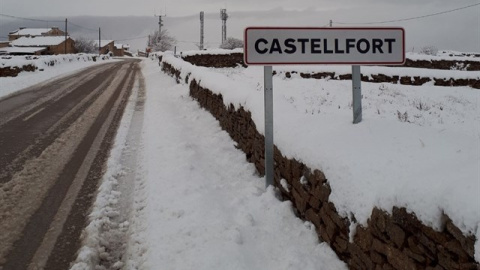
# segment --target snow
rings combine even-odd
[[[84,245],[72,269],[93,269],[100,259],[111,258],[107,251],[112,234],[102,234],[102,228],[128,228],[127,255],[125,261],[111,261],[112,265],[124,265],[129,269],[315,269],[335,270],[347,269],[344,263],[339,260],[327,244],[319,242],[313,225],[302,221],[295,217],[290,202],[280,202],[272,188],[265,190],[264,179],[257,176],[253,165],[246,161],[243,153],[234,147],[234,142],[213,117],[188,96],[188,88],[183,85],[177,85],[172,78],[160,72],[157,61],[146,60],[142,63],[146,84],[146,99],[141,141],[137,147],[126,146],[132,143],[125,139],[132,130],[130,121],[134,109],[130,100],[113,148],[106,173],[98,194],[85,236]],[[114,205],[119,201],[115,186],[123,173],[136,169],[135,197],[131,222],[122,226],[112,225],[110,213],[119,214]],[[124,150],[130,155],[137,153],[137,164],[120,166]]]
[[[8,54],[11,53],[34,53],[42,51],[47,49],[47,47],[3,47],[5,48],[0,48],[0,52],[4,52]]]
[[[362,66],[361,71],[362,75],[367,76],[382,74],[392,77],[393,76],[398,76],[402,77],[405,76],[414,77],[418,76],[423,77],[441,79],[473,79],[480,80],[480,71],[449,70],[424,69],[420,68],[407,68],[403,67],[399,68],[386,67],[382,66]],[[346,74],[352,74],[351,66],[337,65],[300,66],[295,65],[289,66],[279,66],[274,69],[278,72],[290,72],[295,71],[301,73],[335,72],[335,77]]]
[[[36,56],[2,56],[0,59],[0,68],[9,67],[20,67],[31,64],[39,68],[34,72],[22,72],[16,77],[0,77],[0,98],[7,96],[20,90],[42,82],[54,78],[72,73],[91,66],[105,63],[107,61],[118,61],[116,60],[112,60],[107,56],[101,56],[90,54],[72,54],[68,55]],[[96,62],[93,61],[93,57],[96,57]],[[55,65],[51,66],[52,61]]]
[[[11,42],[12,47],[13,46],[44,46],[51,46],[58,45],[65,41],[65,36],[36,36],[34,37],[21,37]],[[67,39],[69,38],[71,37],[67,37]]]
[[[264,179],[256,176],[254,167],[245,160],[244,154],[235,148],[235,144],[214,118],[198,106],[188,95],[188,87],[175,85],[174,80],[158,72],[158,67],[154,61],[154,69],[146,70],[147,98],[144,136],[146,167],[148,224],[158,228],[150,237],[150,265],[154,268],[163,266],[168,269],[345,269],[326,244],[319,244],[313,226],[305,224],[294,216],[290,203],[286,202],[281,203],[275,196],[272,188],[264,193]]]
[[[352,125],[351,81],[303,79],[298,76],[287,79],[281,76],[274,76],[274,133],[275,143],[285,156],[302,161],[311,168],[321,169],[326,175],[332,188],[331,200],[341,215],[348,217],[352,212],[359,224],[365,225],[374,206],[390,212],[393,206],[404,207],[415,213],[422,222],[438,230],[442,229],[442,213],[446,213],[465,234],[478,234],[480,219],[480,111],[480,91],[467,87],[441,87],[428,83],[422,86],[362,83],[364,121],[357,125]],[[163,60],[181,70],[183,79],[190,72],[190,79],[201,81],[200,85],[222,95],[226,104],[232,103],[237,109],[241,106],[250,111],[259,131],[263,134],[263,68],[257,67],[226,69],[210,69],[193,66],[169,55],[164,55]],[[437,71],[442,77],[477,77],[479,72]],[[414,72],[403,68],[361,67],[367,73],[380,69],[389,73]],[[417,68],[417,76],[430,71]],[[317,67],[303,67],[303,70],[317,70]],[[328,67],[328,69],[347,69],[350,67]],[[277,72],[291,67],[276,67]],[[476,258],[480,259],[478,247]]]
[[[123,266],[130,269],[348,269],[325,243],[319,243],[313,225],[295,218],[290,202],[280,202],[272,188],[265,190],[264,179],[257,176],[253,165],[246,162],[244,154],[234,147],[235,143],[220,127],[217,121],[188,96],[188,84],[177,85],[174,79],[163,74],[156,60],[146,59],[141,63],[146,85],[145,112],[140,124],[135,103],[139,98],[140,84],[136,84],[126,109],[90,219],[81,251],[72,269],[93,269],[102,260],[110,260],[111,268]],[[363,122],[353,126],[351,106],[351,81],[303,79],[295,75],[288,79],[283,76],[274,76],[274,111],[275,143],[286,157],[298,159],[310,167],[320,169],[325,173],[332,188],[330,198],[341,215],[365,225],[374,206],[390,212],[393,206],[405,207],[416,214],[423,223],[437,229],[442,229],[441,214],[446,213],[464,234],[480,235],[480,90],[467,87],[437,87],[431,83],[421,86],[363,83]],[[263,69],[259,67],[220,69],[196,67],[166,53],[162,59],[181,70],[183,79],[188,74],[203,86],[223,95],[224,102],[250,111],[259,131],[263,134]],[[16,78],[0,78],[0,97],[33,84],[95,64],[104,63],[76,61],[72,59],[39,72],[23,72]],[[362,72],[373,73],[379,70],[396,75],[402,72],[461,78],[478,76],[478,72],[413,70],[401,68],[362,67]],[[127,250],[122,260],[114,256],[104,247],[121,243]],[[121,198],[126,195],[133,196],[126,219],[120,219],[124,206]],[[118,190],[123,177],[130,177],[135,186],[130,191]],[[20,66],[26,58],[1,59],[0,66],[10,59]],[[475,259],[480,262],[480,240],[475,245]],[[301,67],[304,72],[315,72],[325,67]],[[138,132],[139,141],[135,143],[130,140],[132,130]],[[354,234],[357,224],[351,223],[350,236]],[[277,67],[276,72],[285,72],[287,68]],[[338,66],[338,70],[350,68]]]
[[[54,29],[52,28],[23,28],[25,29],[20,29],[16,31],[10,33],[10,35],[14,35],[25,36],[29,35],[32,36],[40,36],[48,32]]]
[[[100,45],[103,47],[115,41],[111,40],[100,40]],[[93,40],[94,45],[98,47],[99,43],[99,41],[97,40]]]
[[[184,51],[180,54],[183,56],[203,55],[226,55],[234,53],[243,53],[243,49],[242,48],[238,48],[238,49],[231,50],[223,49],[207,49],[202,51],[196,50],[188,51]]]

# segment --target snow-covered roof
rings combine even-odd
[[[100,40],[100,45],[103,47],[115,41],[113,40]],[[94,40],[94,45],[97,46],[98,46],[98,40]]]
[[[6,52],[7,54],[16,53],[23,53],[27,54],[31,53],[33,54],[37,52],[42,51],[48,49],[45,47],[7,47],[3,48],[0,48],[0,52]]]
[[[37,36],[35,37],[22,37],[18,39],[11,42],[12,46],[26,47],[47,46],[58,45],[65,41],[65,37],[63,36]]]
[[[25,29],[20,29],[13,32],[10,32],[10,35],[15,35],[24,36],[28,35],[33,36],[40,36],[43,34],[47,33],[53,29],[54,28],[23,28]]]

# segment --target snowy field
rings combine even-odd
[[[465,234],[480,236],[480,90],[467,87],[442,87],[427,83],[422,86],[409,86],[385,83],[362,83],[363,103],[363,123],[352,125],[351,81],[304,79],[294,73],[290,79],[280,76],[274,76],[274,131],[275,143],[285,156],[302,161],[311,168],[321,169],[326,175],[332,188],[331,200],[341,215],[349,217],[353,214],[359,224],[365,225],[374,206],[390,212],[393,206],[405,207],[416,214],[423,223],[437,229],[442,229],[442,213],[446,213]],[[259,67],[224,69],[212,69],[194,66],[165,54],[162,59],[182,71],[182,79],[191,72],[190,79],[196,79],[204,87],[223,95],[225,104],[233,103],[237,108],[241,106],[250,111],[259,131],[263,134],[263,69]],[[413,72],[412,69],[390,68],[390,73]],[[449,76],[456,77],[466,72],[453,70]],[[476,259],[480,260],[480,246],[477,240]],[[468,76],[478,78],[480,72],[469,72]],[[431,71],[415,69],[420,75]],[[378,69],[380,67],[369,67],[364,70]],[[276,71],[286,70],[282,67]]]

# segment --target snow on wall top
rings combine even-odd
[[[243,48],[239,48],[239,49],[230,50],[222,49],[209,49],[201,51],[199,50],[186,51],[181,53],[182,56],[204,55],[226,55],[234,53],[243,53]]]
[[[429,55],[417,53],[409,52],[406,53],[406,58],[411,60],[440,61],[440,60],[461,61],[480,61],[480,53],[473,52],[469,53],[465,53],[453,51],[443,50],[445,51],[440,51],[435,55]],[[243,53],[243,48],[239,48],[234,50],[216,49],[209,49],[201,51],[197,50],[185,51],[181,53],[182,56],[205,55],[223,55],[235,53]]]
[[[36,37],[22,37],[16,40],[12,41],[11,45],[16,46],[22,47],[41,46],[47,46],[58,45],[65,41],[65,37],[63,36],[38,36]]]

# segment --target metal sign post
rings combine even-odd
[[[272,66],[264,66],[264,102],[265,124],[265,169],[266,187],[273,185],[274,175],[274,154],[273,131],[273,95]]]
[[[362,108],[361,101],[362,97],[361,88],[361,77],[360,66],[356,65],[352,65],[352,92],[353,100],[352,104],[353,110],[353,124],[361,123],[362,119]]]

